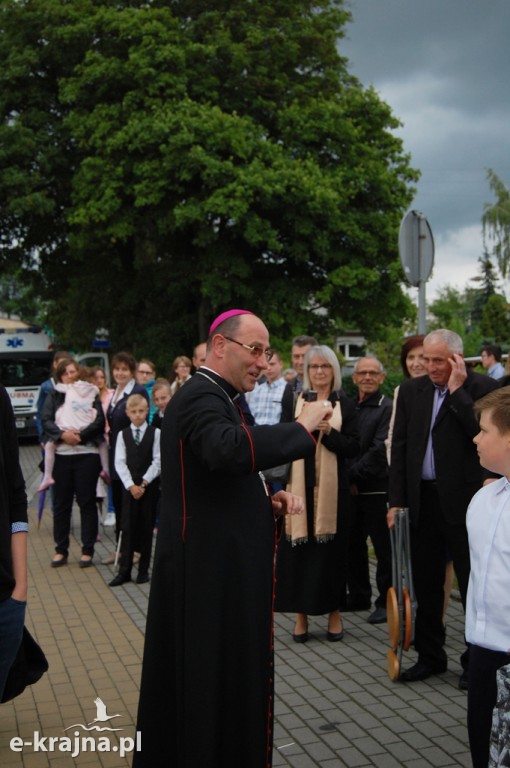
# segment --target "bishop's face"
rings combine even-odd
[[[269,346],[269,335],[267,329],[260,319],[251,315],[242,315],[238,329],[232,334],[231,339],[224,338],[222,376],[231,383],[238,392],[247,392],[253,390],[261,373],[267,369],[267,362],[264,352]],[[256,351],[250,350],[243,346],[256,347]]]

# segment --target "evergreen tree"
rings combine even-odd
[[[488,300],[483,312],[480,324],[480,330],[486,341],[502,344],[508,344],[510,337],[509,329],[510,311],[510,307],[506,300],[503,296],[494,293]]]

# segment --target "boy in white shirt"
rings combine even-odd
[[[119,573],[108,586],[115,587],[131,581],[131,571],[135,545],[139,546],[140,556],[138,569],[137,584],[149,582],[149,567],[151,555],[154,512],[158,494],[158,480],[161,468],[160,457],[160,430],[147,424],[149,406],[144,396],[135,393],[127,398],[126,413],[132,423],[118,435],[115,452],[115,469],[124,486],[121,522],[122,540]]]
[[[488,768],[489,750],[493,709],[496,703],[497,693],[496,673],[499,668],[510,663],[510,387],[495,390],[474,403],[474,410],[480,419],[480,431],[474,438],[481,464],[484,468],[503,476],[479,490],[470,503],[466,520],[469,539],[471,566],[466,609],[466,640],[471,643],[468,692],[468,732],[474,768]]]

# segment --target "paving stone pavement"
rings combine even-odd
[[[48,567],[53,551],[49,500],[38,530],[36,488],[40,480],[39,451],[36,445],[24,444],[20,452],[30,500],[30,587],[27,625],[43,647],[50,663],[49,672],[35,685],[0,708],[0,767],[5,768],[65,768],[79,766],[122,768],[131,764],[130,739],[136,739],[135,722],[149,585],[131,583],[115,589],[107,587],[114,568],[101,565],[87,569],[78,568],[79,543],[73,538],[68,565],[57,570]],[[292,642],[293,617],[281,614],[275,616],[276,680],[274,766],[337,768],[459,767],[471,766],[465,724],[467,695],[457,687],[460,670],[458,659],[463,649],[463,614],[459,600],[451,600],[447,618],[447,649],[451,666],[447,673],[413,685],[390,682],[386,669],[387,625],[372,626],[366,622],[368,611],[344,614],[345,638],[339,643],[326,642],[326,617],[310,619],[310,641],[303,645]],[[107,732],[109,751],[98,751],[98,735],[95,750],[75,752],[75,734],[84,735],[72,725],[91,723],[96,715],[96,697],[105,702],[108,712],[121,716],[108,724],[123,730]],[[95,559],[97,563],[113,548],[111,529],[102,529]],[[13,752],[11,740],[17,737],[24,742],[36,742]],[[414,663],[415,654],[405,653],[404,667]],[[73,514],[74,533],[79,535],[79,518]],[[172,767],[172,749],[168,744],[168,767]],[[239,768],[243,768],[243,756],[239,754]],[[57,740],[67,736],[70,744]]]

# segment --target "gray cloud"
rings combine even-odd
[[[447,272],[449,281],[455,273],[461,286],[476,272],[476,259],[482,250],[480,233],[475,247],[472,233],[480,230],[484,204],[493,200],[486,178],[486,170],[490,167],[510,185],[510,2],[506,0],[391,0],[350,0],[353,22],[347,27],[347,37],[340,44],[340,52],[349,59],[350,70],[366,86],[373,85],[403,125],[398,132],[412,158],[412,164],[421,170],[422,175],[412,207],[422,210],[430,221],[437,242],[466,242],[467,235],[461,230],[469,230],[470,263],[463,263],[452,251],[448,256]],[[441,266],[436,248],[436,273]],[[451,272],[458,260],[458,273]]]

